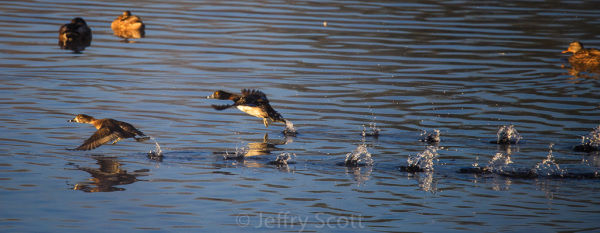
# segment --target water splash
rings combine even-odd
[[[150,150],[148,153],[148,157],[151,159],[157,160],[161,160],[162,156],[163,156],[163,152],[160,145],[159,144],[155,139],[156,138],[150,137],[150,141],[151,139],[156,145],[156,146],[155,150]]]
[[[412,173],[416,172],[433,171],[433,165],[438,156],[437,151],[437,147],[433,146],[428,146],[426,149],[419,153],[415,156],[409,156],[407,160],[409,166],[403,167],[405,166],[401,167],[401,170],[407,172],[412,172]]]
[[[363,124],[362,137],[364,137],[371,136],[375,138],[378,138],[380,130],[381,129],[376,126],[376,123],[372,122],[371,122],[369,126],[369,133],[367,130],[365,126]]]
[[[504,174],[508,171],[507,167],[514,162],[511,159],[510,155],[505,155],[501,153],[496,153],[496,155],[489,161],[487,165],[481,166],[477,163],[473,163],[471,167],[463,168],[459,169],[459,173],[484,174],[496,173],[499,174]]]
[[[516,144],[521,140],[521,136],[515,128],[512,124],[508,126],[504,125],[498,130],[497,137],[497,141],[491,143],[502,144]]]
[[[269,164],[282,165],[286,165],[294,163],[293,161],[289,161],[293,158],[296,158],[296,155],[292,153],[289,153],[285,152],[287,153],[282,153],[277,156],[275,160],[270,162]]]
[[[535,169],[536,174],[546,176],[559,177],[563,177],[564,170],[560,168],[560,167],[555,161],[554,157],[552,153],[552,148],[553,144],[550,144],[549,154],[548,155],[542,162],[538,163]]]
[[[226,160],[243,160],[250,150],[250,148],[245,146],[243,147],[237,147],[236,145],[236,149],[235,152],[231,154],[226,150],[224,155],[223,153],[223,158]]]
[[[350,167],[366,166],[370,166],[373,164],[373,160],[370,153],[368,152],[367,147],[365,144],[361,144],[355,149],[351,152],[347,154],[346,153],[346,158],[344,164],[345,166]]]
[[[297,134],[297,130],[294,126],[292,122],[286,120],[286,126],[283,132],[284,135],[289,136],[296,136]]]
[[[582,135],[581,144],[582,145],[578,145],[573,148],[575,151],[584,152],[600,151],[600,126],[599,126],[595,128],[587,135]]]
[[[495,173],[503,173],[507,171],[506,167],[514,162],[511,159],[510,155],[505,155],[501,153],[496,153],[496,154],[491,160],[486,167],[486,169]]]
[[[506,155],[501,153],[497,153],[492,159],[484,170],[488,170],[495,174],[508,177],[519,178],[533,178],[537,176],[535,169],[529,168],[525,168],[513,167],[509,166],[514,163],[511,159],[510,155]]]
[[[421,139],[421,141],[429,143],[436,143],[441,141],[440,136],[441,134],[439,130],[438,129],[434,129],[433,133],[426,134],[428,133],[425,130],[420,136],[427,135],[424,139]]]

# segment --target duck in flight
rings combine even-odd
[[[94,125],[96,127],[97,131],[80,146],[73,150],[91,150],[99,147],[111,141],[115,144],[121,140],[128,138],[133,138],[139,142],[147,141],[150,137],[146,136],[140,131],[130,124],[125,122],[119,121],[112,119],[96,119],[88,115],[83,114],[79,114],[74,119],[67,121],[70,122],[85,123]]]
[[[276,111],[271,106],[266,96],[263,92],[256,90],[241,89],[241,95],[235,94],[225,91],[220,90],[216,91],[211,95],[206,97],[209,98],[223,100],[230,100],[234,102],[233,104],[221,105],[210,105],[217,110],[224,110],[235,106],[240,110],[248,114],[263,119],[264,126],[268,128],[269,124],[268,119],[274,122],[278,122],[286,124],[286,120]]]

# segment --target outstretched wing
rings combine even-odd
[[[80,146],[74,149],[75,150],[91,150],[97,148],[102,145],[108,142],[115,140],[121,136],[120,132],[115,132],[111,133],[109,128],[105,127],[103,127],[99,129],[89,138]]]
[[[250,96],[252,95],[258,98],[263,99],[267,101],[268,101],[266,94],[258,90],[256,90],[242,89],[241,92],[242,92],[242,96]]]
[[[216,110],[224,110],[233,106],[235,105],[226,104],[228,105],[211,105],[211,107],[212,107]]]

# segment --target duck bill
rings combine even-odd
[[[68,120],[67,122],[77,122],[76,119],[70,119],[72,120]]]
[[[567,53],[571,51],[568,50],[564,50],[566,51],[562,51],[562,53]]]

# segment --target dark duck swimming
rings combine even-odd
[[[73,150],[90,150],[98,148],[102,145],[114,140],[113,145],[121,140],[129,138],[134,138],[137,142],[142,142],[151,138],[146,136],[140,131],[130,124],[128,123],[112,119],[96,119],[88,115],[83,114],[79,114],[74,119],[67,121],[70,122],[85,123],[94,125],[97,131],[80,146]]]
[[[269,124],[268,119],[274,122],[286,123],[286,120],[277,112],[272,108],[266,96],[262,91],[243,89],[240,95],[220,90],[216,91],[211,95],[206,97],[209,98],[223,100],[230,100],[234,102],[233,104],[221,105],[210,105],[217,110],[224,110],[235,106],[240,110],[248,114],[263,119],[264,126],[268,128]]]
[[[79,17],[71,19],[70,23],[62,25],[59,29],[59,46],[63,49],[69,49],[77,52],[83,50],[87,47],[91,45],[92,33],[85,20]]]

